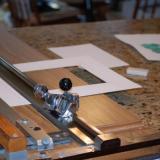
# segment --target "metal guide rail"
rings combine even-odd
[[[147,147],[160,144],[160,138],[156,138],[152,140],[137,142],[132,144],[122,145],[119,137],[115,137],[111,134],[106,134],[101,131],[95,127],[89,124],[84,118],[78,117],[76,113],[79,107],[79,99],[78,95],[68,92],[72,85],[71,81],[67,79],[63,79],[60,83],[60,88],[64,90],[64,92],[62,95],[56,94],[49,94],[47,87],[37,84],[23,73],[3,59],[1,57],[0,62],[0,77],[2,78],[29,101],[35,109],[39,112],[57,127],[62,131],[50,134],[49,134],[44,131],[37,123],[29,119],[21,117],[11,108],[7,104],[0,100],[0,123],[4,123],[8,125],[0,125],[0,135],[5,141],[0,138],[0,145],[2,145],[1,153],[5,158],[9,160],[32,159],[81,159],[94,157],[109,154],[127,151],[140,148]],[[57,151],[56,146],[70,144],[75,143],[80,144],[75,147],[68,147]],[[14,132],[8,134],[8,127],[12,129]],[[15,146],[18,142],[20,145]]]

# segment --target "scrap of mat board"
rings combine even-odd
[[[147,69],[142,68],[128,67],[126,71],[127,75],[136,76],[147,77],[149,72],[149,70]]]
[[[33,62],[17,64],[13,65],[23,72],[35,71],[39,70],[50,69],[54,69],[58,68],[67,67],[78,66],[88,71],[103,81],[104,81],[104,83],[88,85],[81,86],[75,87],[72,88],[71,92],[79,94],[81,96],[86,96],[104,93],[113,92],[131,89],[137,88],[141,88],[141,86],[136,83],[133,82],[122,76],[117,73],[106,67],[105,67],[93,59],[89,57],[77,57],[73,58],[70,58],[54,60],[49,60]],[[50,90],[51,93],[61,93],[63,92],[59,89],[53,89],[55,90]]]
[[[124,42],[132,46],[143,56],[148,60],[153,61],[160,61],[160,52],[158,53],[157,51],[157,54],[154,50],[144,47],[146,45],[159,45],[160,47],[160,34],[126,34],[122,35],[124,34],[118,34],[120,35],[115,35],[115,37]],[[160,51],[160,48],[159,49]]]
[[[31,103],[28,101],[22,96],[14,89],[7,83],[2,79],[0,77],[0,98],[8,104],[8,105],[12,107],[15,106],[27,105]]]
[[[84,44],[80,45],[77,45],[61,47],[57,47],[49,48],[49,50],[50,50],[56,54],[63,58],[67,58],[83,56],[87,56],[91,57],[95,59],[100,63],[107,67],[111,68],[115,67],[128,66],[128,63],[127,63],[116,57],[103,50],[92,44]]]

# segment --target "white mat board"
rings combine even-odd
[[[79,66],[83,68],[93,74],[97,77],[104,81],[104,83],[80,86],[74,86],[70,92],[77,93],[81,96],[88,96],[98,94],[113,92],[131,89],[137,88],[141,88],[141,86],[136,83],[133,82],[106,67],[105,67],[96,61],[89,57],[79,57],[77,58],[70,58],[55,60],[49,60],[33,62],[17,64],[13,65],[16,67],[21,71],[24,72],[42,70],[47,69],[51,69],[64,67]],[[15,106],[28,104],[30,103],[12,88],[5,83],[5,86],[3,85],[4,83],[3,81],[0,81],[0,88],[1,92],[0,93],[0,97],[7,103],[11,106]],[[48,91],[51,93],[62,93],[62,91],[58,89]],[[5,94],[3,94],[3,92],[4,86],[5,88]]]
[[[159,44],[160,46],[160,34],[117,34],[119,35],[115,35],[115,37],[124,42],[132,46],[143,56],[148,60],[153,61],[160,61],[160,53],[156,53],[153,51],[149,49],[143,47],[142,45],[145,44]]]
[[[27,105],[31,103],[22,96],[14,89],[7,83],[2,79],[0,77],[0,98],[10,106],[12,107],[16,106]]]
[[[110,69],[101,64],[90,57],[84,56],[86,57],[80,57],[61,59],[53,60],[49,60],[34,62],[24,63],[13,65],[23,72],[34,71],[42,70],[47,69],[54,69],[58,68],[67,67],[77,66],[86,70],[93,74],[100,79],[105,82],[105,83],[90,85],[81,86],[75,87],[72,88],[71,92],[73,92],[77,93],[81,96],[86,96],[103,93],[114,92],[124,90],[132,89],[136,88],[140,88],[141,86],[136,83],[133,82],[122,76]],[[60,90],[53,90],[50,92],[54,93],[61,92]]]
[[[126,66],[129,64],[116,57],[107,52],[92,44],[83,44],[81,45],[77,45],[61,47],[57,47],[49,48],[49,50],[53,52],[63,58],[69,58],[83,56],[88,56],[93,58],[100,63],[107,67],[112,68],[117,67]]]

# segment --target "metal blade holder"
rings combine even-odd
[[[69,92],[68,91],[72,88],[72,84],[71,80],[67,78],[63,78],[59,83],[59,87],[65,92],[62,94],[53,94],[49,93],[48,89],[46,86],[38,84],[34,86],[34,92],[35,96],[39,98],[44,100],[48,106],[49,106],[50,110],[55,117],[57,117],[58,120],[64,123],[68,123],[67,124],[73,121],[73,118],[77,111],[79,107],[79,95],[77,94],[73,94]]]

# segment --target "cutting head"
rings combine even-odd
[[[60,80],[59,84],[60,88],[65,92],[62,94],[50,94],[48,91],[47,87],[42,85],[37,84],[34,88],[34,92],[35,96],[42,99],[46,102],[50,109],[54,116],[55,115],[58,119],[58,120],[69,123],[73,121],[74,113],[75,115],[79,107],[79,96],[76,94],[75,94],[68,92],[72,87],[72,83],[70,79],[66,78],[62,78],[64,79]]]

